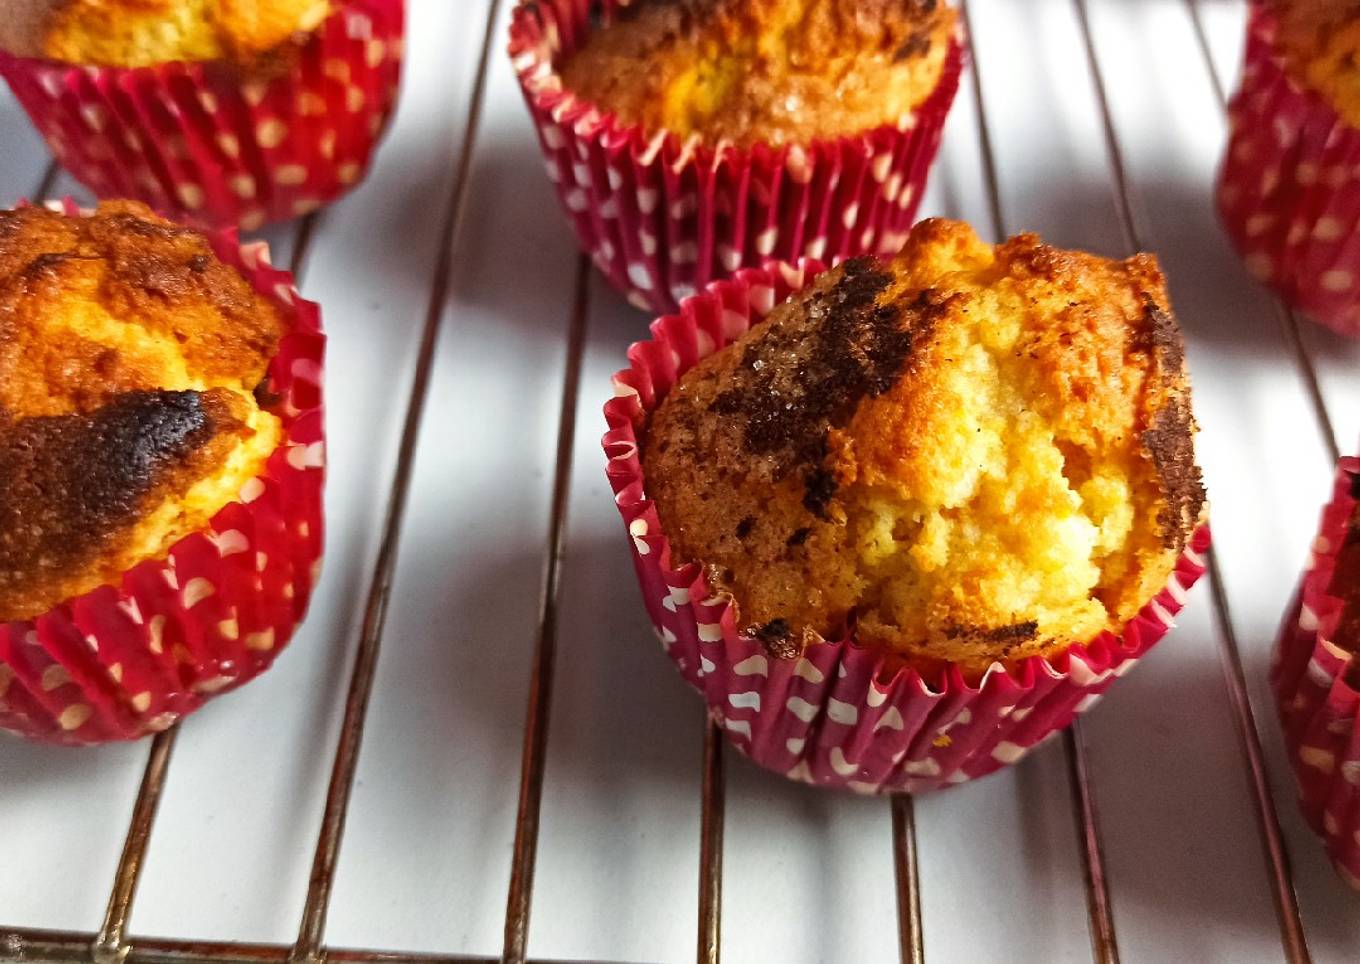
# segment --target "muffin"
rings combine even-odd
[[[646,0],[601,10],[586,0],[518,4],[512,23],[511,53],[539,132],[549,171],[582,245],[609,279],[641,307],[666,311],[705,284],[768,258],[841,258],[898,250],[914,215],[957,85],[962,58],[954,9],[936,0],[797,0],[777,3],[772,0]]]
[[[651,611],[665,641],[680,641],[672,613],[693,600],[694,680],[757,761],[813,780],[870,789],[921,789],[986,773],[1065,724],[1163,633],[1202,566],[1204,491],[1194,459],[1194,426],[1181,339],[1155,259],[1144,254],[1121,262],[1049,247],[1030,234],[989,246],[961,223],[933,220],[920,223],[892,262],[863,258],[788,285],[797,291],[743,335],[725,318],[715,338],[705,304],[688,316],[701,332],[666,318],[659,328],[681,359],[678,373],[657,372],[666,354],[637,350],[611,415],[615,486],[643,569],[659,564],[665,599]],[[702,359],[678,346],[705,344],[723,346]],[[790,698],[787,684],[821,683]],[[756,717],[734,717],[733,708],[754,706]],[[861,742],[851,768],[846,740]],[[742,299],[714,292],[724,307]],[[753,297],[769,283],[752,277]]]
[[[318,336],[292,305],[264,295],[202,235],[159,218],[136,202],[108,202],[86,217],[37,207],[0,212],[0,486],[8,495],[0,504],[0,725],[30,735],[79,742],[139,735],[189,711],[208,693],[239,683],[265,667],[301,618],[319,550],[319,451],[294,450],[299,438],[320,428],[302,426],[305,398],[272,366]],[[61,643],[67,628],[88,645],[71,653]],[[43,700],[53,694],[69,702],[54,714]],[[212,547],[209,566],[191,557],[206,544]]]
[[[1241,87],[1230,104],[1231,134],[1218,185],[1218,203],[1225,227],[1251,271],[1293,306],[1343,334],[1360,334],[1360,251],[1352,242],[1360,216],[1360,194],[1355,190],[1356,172],[1352,159],[1360,147],[1360,4],[1352,0],[1264,0],[1253,5]]]
[[[1337,871],[1352,886],[1360,889],[1360,752],[1353,739],[1360,710],[1360,562],[1360,459],[1349,457],[1340,461],[1331,502],[1326,506],[1299,591],[1282,626],[1270,679],[1277,698],[1282,730],[1295,773],[1303,816],[1323,841]]]
[[[102,197],[135,197],[179,220],[202,227],[242,226],[248,229],[313,211],[344,193],[361,179],[394,105],[400,70],[403,13],[400,0],[287,0],[278,4],[251,0],[203,0],[190,4],[153,0],[0,0],[0,70],[59,160],[76,177]]]

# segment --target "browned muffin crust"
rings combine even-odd
[[[275,308],[256,293],[240,273],[218,260],[204,236],[161,220],[140,204],[116,202],[103,205],[91,217],[75,218],[38,207],[0,213],[0,493],[0,619],[29,618],[72,596],[115,580],[129,567],[162,551],[166,542],[215,513],[217,493],[190,490],[221,473],[251,468],[238,450],[257,437],[255,425],[276,433],[277,420],[260,412],[251,394],[261,384],[286,326]]]
[[[0,48],[18,56],[49,58],[74,64],[132,68],[175,62],[215,61],[253,70],[281,67],[294,58],[298,40],[317,27],[330,12],[329,0],[0,0]]]
[[[1181,342],[1155,261],[1144,255],[1121,263],[1053,248],[1027,234],[992,249],[963,225],[937,221],[918,224],[902,256],[891,264],[860,258],[825,274],[737,342],[686,373],[651,418],[642,452],[649,492],[678,560],[705,564],[710,584],[734,597],[742,625],[782,656],[856,626],[861,641],[895,651],[924,667],[952,661],[973,669],[1086,641],[1103,629],[1119,629],[1164,585],[1204,506]],[[1028,579],[1044,583],[1043,593],[1022,593]]]
[[[87,305],[130,326],[128,334],[177,344],[189,376],[207,382],[238,379],[259,383],[283,329],[281,319],[238,272],[219,261],[202,234],[155,217],[147,207],[133,202],[107,202],[90,218],[69,218],[41,207],[0,212],[0,407],[15,416],[86,412],[122,391],[162,388],[164,357],[156,351],[140,351],[135,344],[112,344],[99,333],[81,333],[77,327]]]
[[[561,65],[564,87],[581,98],[650,131],[669,130],[684,138],[694,134],[713,142],[799,144],[901,124],[934,91],[942,73],[955,21],[955,11],[941,0],[642,0],[621,8],[612,21],[593,31],[583,47]]]

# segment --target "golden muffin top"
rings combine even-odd
[[[904,123],[935,89],[941,76],[955,21],[955,11],[937,0],[643,0],[623,8],[612,22],[595,31],[563,67],[563,86],[582,98],[647,129],[739,143],[800,144]]]
[[[225,60],[251,65],[285,45],[295,34],[312,31],[329,15],[330,0],[0,0],[0,48],[21,56],[44,57],[76,64],[118,67],[141,67],[165,63]]]
[[[0,621],[32,617],[75,595],[111,582],[141,560],[161,557],[176,540],[201,527],[253,477],[280,441],[280,423],[254,399],[286,326],[281,316],[236,270],[218,260],[204,236],[161,219],[134,202],[109,202],[85,219],[38,208],[0,212],[0,493]]]
[[[1193,450],[1194,429],[1181,339],[1155,258],[1142,255],[1120,262],[1049,247],[1030,234],[990,247],[962,223],[934,220],[917,225],[901,255],[890,263],[859,258],[825,274],[737,341],[686,373],[651,418],[642,452],[647,488],[679,562],[701,563],[713,588],[732,595],[741,625],[783,656],[854,627],[860,641],[896,652],[927,672],[952,661],[975,673],[995,662],[1055,652],[1122,626],[1162,589],[1201,514],[1205,497]]]
[[[1360,0],[1269,0],[1279,19],[1278,48],[1283,54],[1287,70],[1296,81],[1318,92],[1353,126],[1360,126]]]

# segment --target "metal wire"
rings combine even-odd
[[[431,287],[381,540],[366,603],[362,631],[354,665],[298,937],[291,960],[315,964],[323,958],[323,936],[339,850],[343,836],[396,566],[419,436],[433,370],[435,349],[451,283],[453,256],[468,190],[500,0],[490,0],[484,34],[450,194],[445,206]]]
[[[163,732],[153,741],[103,925],[97,934],[22,929],[0,934],[0,958],[28,961],[94,961],[98,964],[180,964],[201,961],[253,964],[276,961],[417,964],[491,960],[486,958],[323,948],[324,925],[383,631],[418,436],[432,372],[434,350],[450,282],[452,260],[466,198],[500,0],[491,0],[451,196],[446,206],[436,265],[379,553],[375,565],[298,940],[295,945],[239,944],[127,937],[127,929],[137,885],[178,730]],[[556,602],[565,532],[576,409],[587,312],[588,262],[579,263],[563,394],[548,554],[527,720],[512,878],[507,903],[504,961],[524,962],[538,836],[556,641]],[[1310,961],[1261,752],[1260,744],[1217,562],[1209,558],[1222,661],[1264,838],[1287,959],[1294,964]],[[705,728],[698,960],[716,964],[720,955],[724,783],[722,734],[711,723]],[[1065,737],[1071,788],[1083,853],[1093,954],[1103,964],[1116,964],[1118,956],[1094,802],[1080,728],[1076,725]],[[911,797],[902,795],[891,800],[902,960],[923,964],[924,954],[914,817]],[[1093,82],[1100,104],[1121,230],[1131,251],[1142,248],[1117,133],[1083,0],[1074,0]],[[1006,234],[996,164],[976,50],[972,50],[973,84],[990,215],[997,235]],[[1294,313],[1275,303],[1305,379],[1324,438],[1335,456],[1335,435]],[[1195,0],[1185,0],[1219,101],[1225,97]],[[295,276],[303,272],[317,221],[310,215],[300,226],[291,260]],[[51,191],[60,170],[53,160],[33,195],[40,200]],[[959,0],[972,48],[969,0]]]
[[[1078,816],[1078,840],[1083,859],[1083,870],[1088,910],[1088,927],[1093,959],[1101,964],[1119,964],[1119,955],[1113,920],[1112,904],[1106,874],[1098,821],[1080,720],[1075,720],[1063,734],[1073,809]]]
[[[511,879],[507,899],[503,959],[510,964],[518,964],[525,960],[539,828],[556,653],[561,567],[566,535],[581,372],[589,311],[590,261],[583,255],[578,258],[574,301],[568,337],[566,365],[559,415],[559,429],[548,544],[526,719]]]
[[[1267,776],[1259,734],[1249,696],[1239,648],[1216,554],[1208,553],[1209,579],[1219,631],[1217,641],[1240,745],[1248,766],[1258,824],[1265,850],[1284,951],[1291,964],[1305,964],[1311,960],[1300,915],[1289,862]],[[1088,14],[1087,0],[1073,0],[1100,106],[1122,228],[1131,253],[1144,247],[1133,217],[1129,181],[1123,163],[1123,153],[1103,79]],[[1191,15],[1198,25],[1198,11],[1191,4]],[[1201,39],[1201,49],[1208,55],[1207,39]],[[1222,84],[1214,83],[1221,97]]]
[[[53,158],[45,168],[44,173],[35,189],[31,199],[35,204],[47,200],[61,172],[60,164]]]
[[[1078,840],[1083,860],[1083,878],[1087,895],[1088,927],[1094,959],[1103,964],[1117,964],[1119,959],[1102,845],[1084,743],[1080,736],[1079,721],[1074,721],[1071,729],[1065,733],[1063,742],[1066,759]],[[975,48],[968,0],[960,0],[966,29],[974,77],[973,87],[979,131],[979,141],[990,213],[998,238],[1006,237],[1008,230],[1004,216],[995,153],[992,145],[985,98],[978,66],[980,59]],[[922,949],[912,948],[914,962],[924,956]],[[1099,88],[1103,93],[1103,82],[1098,81]]]
[[[179,728],[178,723],[153,739],[116,874],[103,925],[91,945],[90,955],[95,964],[118,964],[128,956],[129,950],[126,934],[140,877]],[[303,278],[307,256],[319,214],[313,213],[304,217],[299,225],[290,263],[290,272],[299,286]],[[54,161],[43,178],[49,192],[54,175]],[[45,191],[41,189],[36,197],[45,197]]]
[[[978,126],[979,146],[987,192],[988,209],[994,235],[998,241],[1004,239],[1006,234],[996,161],[983,88],[981,64],[974,43],[974,33],[969,0],[959,0],[968,45],[972,91]]]
[[[1277,297],[1271,296],[1271,303],[1278,322],[1286,336],[1308,392],[1319,432],[1334,464],[1340,457],[1338,437],[1323,398],[1316,370],[1303,342],[1300,322],[1296,314]],[[1221,109],[1227,113],[1228,99],[1224,83],[1212,56],[1212,52],[1197,0],[1184,0],[1190,17],[1195,37],[1206,66],[1211,85]]]
[[[891,799],[892,826],[895,875],[898,899],[898,920],[900,955],[903,964],[924,964],[925,960],[920,887],[913,798],[908,794],[896,794]]]
[[[319,211],[306,215],[300,222],[290,257],[289,270],[293,276],[298,287],[302,287],[312,243],[319,223],[324,212]]]
[[[723,844],[725,815],[725,776],[722,731],[710,720],[705,727],[703,761],[698,941],[697,961],[701,964],[718,964],[721,953],[721,919]]]
[[[144,775],[135,804],[125,844],[117,870],[103,925],[88,950],[95,964],[118,964],[127,956],[126,930],[150,837],[178,730],[176,726],[158,734],[153,741]]]
[[[125,948],[124,964],[268,964],[289,962],[294,949],[291,945],[202,941],[145,937],[135,937]],[[0,960],[11,962],[49,962],[53,964],[89,964],[91,947],[96,934],[34,929],[20,929],[0,935]],[[451,955],[327,948],[323,957],[328,964],[463,964],[499,961],[497,958],[462,955]]]

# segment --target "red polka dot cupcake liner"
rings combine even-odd
[[[962,44],[953,39],[938,87],[904,124],[802,146],[710,144],[664,131],[650,133],[565,91],[557,66],[582,46],[600,15],[606,20],[623,4],[610,0],[534,0],[517,4],[512,16],[510,54],[539,137],[547,170],[580,244],[611,284],[642,310],[666,312],[710,282],[772,258],[792,261],[803,256],[834,262],[866,253],[896,253],[912,225],[958,84],[964,58]]]
[[[289,69],[277,76],[245,73],[237,65],[218,62],[169,64],[143,68],[85,67],[0,53],[0,71],[56,157],[71,174],[101,198],[134,198],[173,219],[209,230],[237,226],[249,230],[311,212],[340,197],[363,178],[396,103],[403,55],[403,6],[401,0],[347,0],[308,38]]]
[[[1287,75],[1282,53],[1276,49],[1277,16],[1258,2],[1252,7],[1242,81],[1228,109],[1231,133],[1217,188],[1217,203],[1226,230],[1250,271],[1291,305],[1344,335],[1360,336],[1360,132],[1347,124],[1320,94],[1304,88]]]
[[[278,400],[269,410],[281,418],[286,438],[256,478],[202,530],[177,541],[164,560],[147,561],[125,573],[120,584],[105,586],[66,602],[35,619],[0,624],[0,730],[45,742],[80,745],[132,739],[166,728],[216,695],[248,682],[271,665],[304,616],[318,573],[322,550],[324,459],[322,400],[323,335],[318,305],[301,299],[289,273],[271,268],[263,243],[239,245],[230,231],[209,238],[219,258],[238,269],[292,323],[268,369],[268,389]]]
[[[1354,654],[1337,644],[1344,603],[1328,591],[1339,565],[1354,567],[1357,560],[1341,558],[1343,551],[1356,552],[1357,505],[1360,500],[1360,458],[1348,457],[1340,461],[1331,502],[1326,506],[1301,586],[1282,627],[1270,680],[1276,694],[1284,738],[1294,770],[1302,813],[1313,830],[1320,835],[1337,870],[1352,886],[1360,889],[1360,697],[1360,668]],[[1360,578],[1360,570],[1344,573],[1347,579]]]
[[[931,680],[884,652],[860,645],[854,637],[811,644],[796,658],[779,658],[739,629],[731,598],[710,590],[698,565],[676,566],[654,504],[648,499],[640,449],[648,418],[686,370],[739,337],[794,292],[811,283],[825,266],[809,258],[794,265],[774,261],[759,269],[740,269],[732,279],[716,283],[652,325],[652,338],[629,348],[630,367],[614,376],[614,396],[604,408],[609,428],[603,440],[609,478],[627,533],[644,600],[663,648],[687,682],[703,694],[710,714],[733,745],[759,765],[809,784],[873,793],[932,790],[983,776],[1017,760],[1091,706],[1168,631],[1190,588],[1203,573],[1210,537],[1207,525],[1197,528],[1166,586],[1119,634],[1108,632],[1047,659],[1035,656],[1009,667],[996,663],[975,683],[953,664]]]

